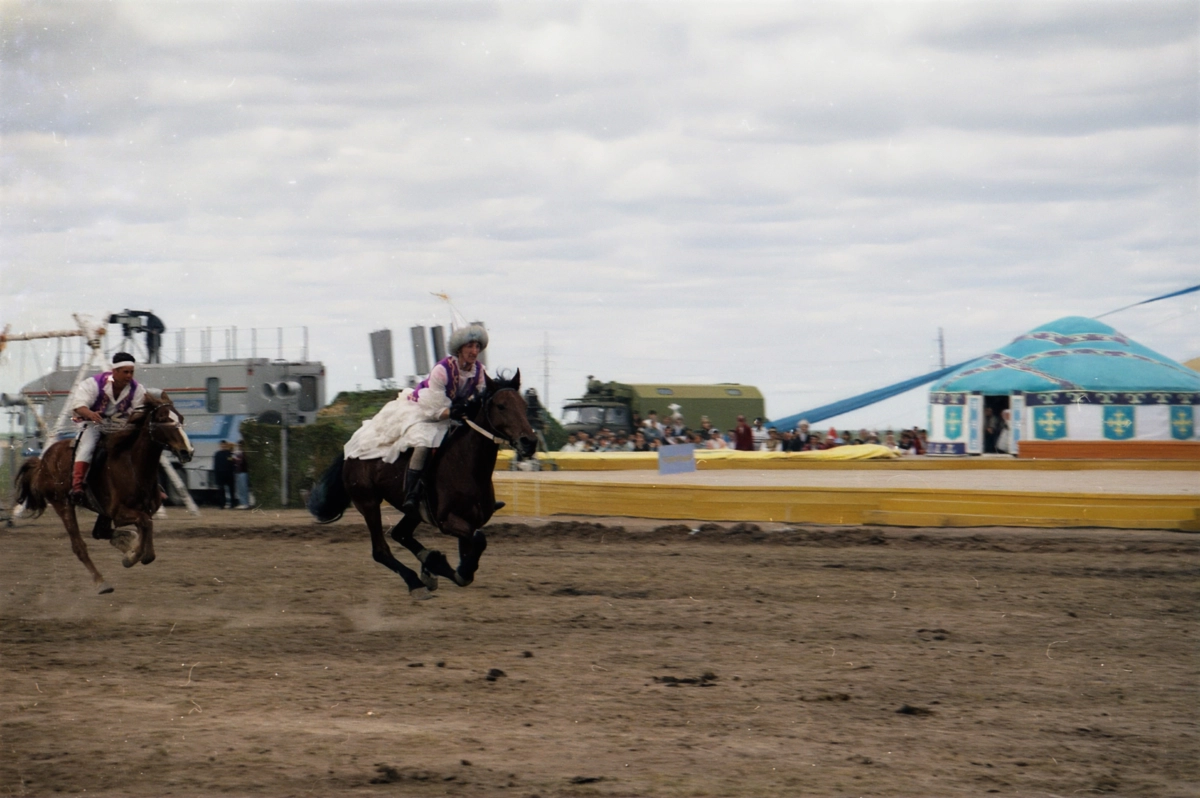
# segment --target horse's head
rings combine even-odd
[[[151,439],[169,449],[174,453],[181,463],[189,463],[194,455],[194,449],[183,427],[183,417],[175,407],[167,395],[164,392],[159,400],[148,396],[146,400],[148,420]]]
[[[526,411],[528,406],[519,392],[520,382],[519,368],[512,379],[493,379],[488,376],[481,415],[484,421],[491,426],[497,436],[509,440],[522,458],[532,457],[537,447],[537,437],[529,423]]]

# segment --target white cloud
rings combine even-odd
[[[172,327],[310,325],[313,354],[330,362],[330,391],[372,382],[366,333],[385,325],[397,330],[397,368],[407,370],[406,327],[446,321],[445,309],[428,292],[448,290],[460,308],[493,328],[492,365],[517,366],[541,390],[544,336],[550,336],[553,403],[581,391],[589,372],[606,379],[738,380],[762,386],[772,415],[783,415],[911,376],[935,365],[937,327],[946,328],[953,359],[983,353],[1058,315],[1098,313],[1195,282],[1200,184],[1196,150],[1199,47],[1195,4],[655,3],[295,3],[14,4],[0,52],[1,321],[17,329],[69,327],[70,312],[152,308]],[[1181,359],[1200,354],[1194,304],[1181,298],[1108,319],[1147,345]],[[5,391],[21,383],[10,349],[0,367]]]

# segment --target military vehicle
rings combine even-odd
[[[683,416],[688,427],[700,428],[702,416],[707,416],[713,426],[725,430],[735,427],[738,415],[744,415],[749,422],[758,417],[765,418],[765,405],[761,392],[753,386],[731,383],[704,385],[603,383],[589,375],[586,392],[582,398],[566,401],[563,410],[563,427],[567,433],[583,431],[592,434],[604,427],[615,433],[632,434],[636,420],[645,420],[652,409],[663,423],[676,412]]]

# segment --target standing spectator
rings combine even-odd
[[[998,453],[1007,454],[1014,454],[1012,444],[1010,420],[1011,420],[1011,412],[1008,408],[1001,411],[1001,424],[996,441],[996,449]]]
[[[690,441],[689,429],[685,426],[683,416],[679,414],[675,414],[666,430],[666,442],[670,444],[677,444],[686,443]]]
[[[984,453],[997,453],[996,443],[1001,431],[1000,423],[1000,419],[993,411],[991,407],[984,406],[983,431],[983,435]]]
[[[659,440],[663,438],[665,427],[658,419],[657,412],[653,409],[649,409],[644,425],[647,430],[646,434],[648,439],[655,438]]]
[[[754,449],[761,451],[767,449],[766,443],[770,438],[769,430],[764,427],[763,418],[759,417],[754,420],[752,432],[753,437]]]
[[[809,428],[809,422],[805,419],[801,419],[797,425],[794,437],[796,444],[796,451],[801,451],[813,449],[813,436]]]
[[[214,454],[213,463],[214,478],[220,497],[222,509],[229,509],[237,504],[235,485],[232,445],[227,440],[221,440],[219,446],[218,451]]]
[[[920,455],[924,455],[926,450],[925,441],[923,431],[914,426],[910,438],[912,443],[911,454]]]
[[[754,431],[747,422],[744,415],[737,415],[737,424],[734,431],[734,448],[738,451],[752,451],[756,449],[755,444]]]
[[[238,504],[237,509],[250,510],[248,463],[245,452],[244,442],[239,441],[236,445],[236,451],[233,457],[233,463]]]

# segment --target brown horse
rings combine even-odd
[[[492,482],[499,442],[510,442],[524,457],[533,455],[537,439],[527,420],[525,403],[519,392],[519,369],[511,380],[487,378],[485,392],[468,406],[465,423],[451,430],[426,467],[430,485],[421,513],[407,513],[390,531],[392,538],[418,557],[422,567],[420,575],[394,558],[382,528],[381,505],[385,501],[398,508],[403,504],[408,452],[392,464],[379,459],[344,459],[340,454],[311,492],[308,507],[319,523],[335,522],[352,502],[366,520],[371,536],[374,559],[403,577],[412,597],[425,600],[437,586],[437,576],[444,576],[462,587],[471,584],[487,542],[481,529],[490,519],[497,508]],[[422,519],[443,533],[457,538],[460,558],[457,568],[452,568],[442,552],[425,548],[412,534]]]
[[[146,405],[132,414],[126,429],[106,435],[97,449],[95,463],[89,475],[84,506],[98,513],[92,537],[111,540],[113,527],[136,525],[139,537],[123,559],[125,567],[151,563],[154,559],[152,516],[161,506],[158,478],[160,455],[169,447],[183,464],[191,460],[194,450],[183,428],[183,419],[164,393],[161,399],[146,396]],[[23,463],[16,477],[17,503],[40,517],[48,504],[54,507],[69,534],[74,553],[91,573],[102,594],[112,591],[90,559],[86,545],[80,533],[75,507],[69,500],[75,441],[63,440],[52,444],[41,458],[31,457]]]

